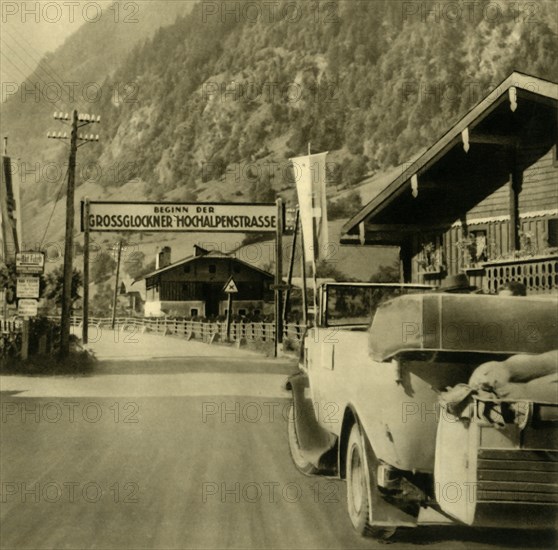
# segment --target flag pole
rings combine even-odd
[[[292,283],[293,274],[296,251],[297,236],[299,223],[300,213],[298,206],[296,210],[291,255],[289,265],[287,285],[283,302],[283,311],[282,315],[284,324],[288,323],[287,322],[287,315],[289,311],[290,291]]]
[[[301,265],[302,287],[302,303],[303,323],[305,327],[308,327],[308,315],[307,292],[306,269],[306,260],[304,239],[303,230],[302,224],[300,225],[301,245]]]
[[[312,265],[313,287],[313,300],[314,322],[316,318],[317,312],[317,273],[316,256],[317,256],[315,248],[316,248],[316,241],[315,237],[316,233],[316,222],[314,217],[312,213],[312,227],[313,231],[312,240],[312,245],[314,249],[312,256]],[[311,151],[311,142],[308,142],[308,163],[310,163]],[[312,211],[316,206],[314,202],[314,197],[312,197]]]

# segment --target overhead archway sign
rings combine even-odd
[[[200,203],[183,203],[135,201],[92,201],[86,200],[81,203],[81,229],[84,233],[84,286],[88,287],[89,275],[89,232],[182,232],[275,233],[276,248],[275,305],[276,328],[275,333],[275,356],[282,340],[283,328],[281,313],[282,293],[282,236],[285,225],[285,209],[281,197],[274,203]],[[227,340],[229,336],[232,308],[232,297],[238,290],[233,280],[231,288],[226,284],[229,308],[227,314],[228,319]],[[84,327],[87,327],[87,310],[88,296],[84,300]]]
[[[89,201],[89,231],[127,232],[239,232],[243,233],[254,232],[275,232],[277,228],[277,219],[278,213],[276,204],[234,203],[166,203],[144,202],[113,202]],[[85,225],[83,206],[81,211],[82,230]]]

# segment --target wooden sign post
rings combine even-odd
[[[282,346],[283,336],[282,308],[283,294],[281,287],[283,284],[282,274],[283,270],[282,265],[282,247],[283,225],[283,203],[281,197],[276,200],[277,212],[276,237],[275,295],[275,328],[274,357],[278,356],[280,346]]]
[[[89,199],[86,198],[83,204],[83,207],[85,211],[83,216],[84,222],[84,246],[83,269],[83,296],[82,305],[83,313],[82,317],[83,321],[82,332],[82,341],[84,345],[88,344],[89,305],[89,265],[90,243],[90,238],[89,223],[90,217],[89,213],[90,209],[89,203]]]
[[[40,276],[44,271],[45,257],[44,253],[30,251],[28,252],[21,252],[16,254],[16,268],[17,278],[16,295],[18,302],[18,314],[23,318],[22,325],[22,345],[21,356],[23,360],[27,359],[29,351],[30,317],[36,317],[38,312],[38,303],[40,284]]]

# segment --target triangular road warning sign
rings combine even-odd
[[[227,282],[223,289],[223,292],[228,293],[238,293],[238,289],[235,282],[232,277],[227,281]]]

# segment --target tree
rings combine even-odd
[[[143,269],[144,269],[145,253],[139,251],[135,251],[128,257],[124,263],[124,269],[125,273],[129,275],[133,279],[137,279],[140,275]]]
[[[362,207],[362,201],[358,191],[353,191],[345,197],[342,197],[335,201],[328,202],[327,211],[328,209],[328,219],[333,220],[347,218],[357,213]]]
[[[45,299],[50,301],[57,306],[61,306],[62,302],[63,285],[64,277],[63,266],[60,266],[52,272],[46,275],[44,279],[45,285],[44,293],[43,295]],[[75,304],[81,297],[78,290],[83,286],[83,282],[82,273],[75,268],[74,268],[72,273],[71,290],[71,308],[73,309]]]
[[[344,186],[351,186],[355,184],[365,176],[368,170],[367,165],[368,158],[363,155],[359,155],[351,159],[346,159],[343,161],[341,169],[342,173],[341,179]]]
[[[0,285],[2,289],[6,292],[6,300],[8,304],[14,304],[16,297],[16,286],[17,276],[16,272],[15,263],[13,262],[8,263],[2,262],[0,265]]]
[[[401,278],[400,267],[398,260],[391,265],[381,265],[375,274],[370,277],[370,282],[379,283],[400,282]]]
[[[105,317],[109,316],[112,310],[113,290],[110,283],[98,285],[96,294],[90,304],[90,312],[93,316],[100,317]]]
[[[140,279],[146,275],[147,274],[155,270],[155,266],[156,264],[154,259],[145,265],[142,265],[139,269],[135,270],[135,273],[133,277],[136,280]]]
[[[94,260],[92,263],[91,272],[91,278],[93,282],[98,283],[104,282],[109,279],[112,275],[116,266],[116,263],[112,256],[106,252],[101,252]]]
[[[350,281],[351,279],[347,277],[331,262],[325,261],[327,260],[322,260],[317,264],[316,269],[316,277],[321,278],[332,279],[339,282],[346,281]]]
[[[276,194],[271,182],[272,178],[271,174],[264,170],[252,183],[249,190],[249,196],[251,201],[257,203],[275,202]]]

